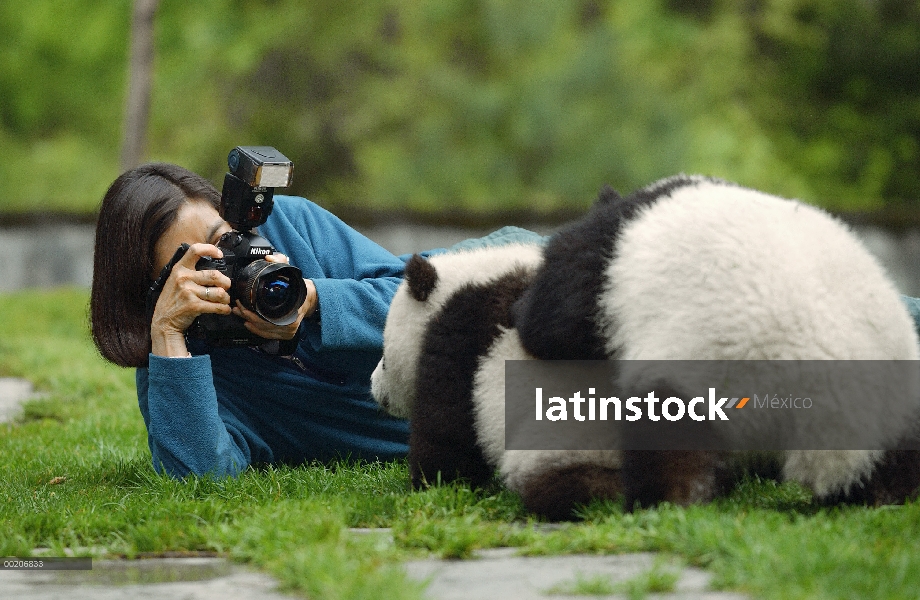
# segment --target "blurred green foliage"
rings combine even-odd
[[[162,0],[157,16],[155,77],[147,159],[180,163],[220,183],[227,151],[238,144],[272,144],[296,162],[294,191],[334,209],[357,207],[419,211],[520,209],[541,212],[587,206],[604,182],[626,192],[660,177],[683,171],[710,174],[783,195],[799,197],[834,209],[869,209],[916,202],[920,192],[920,6],[897,0],[649,0],[642,2],[591,0],[442,0],[431,2],[296,0]],[[131,1],[42,0],[0,4],[0,175],[6,183],[0,211],[92,211],[117,173],[127,79]]]

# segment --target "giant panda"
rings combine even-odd
[[[916,361],[920,356],[913,320],[884,271],[843,223],[815,207],[707,177],[681,175],[658,181],[624,198],[606,187],[586,216],[559,231],[547,244],[541,269],[513,309],[514,322],[526,353],[541,359],[755,360],[868,359]],[[621,481],[627,509],[668,501],[684,505],[710,499],[725,492],[748,463],[759,465],[761,473],[799,482],[812,489],[819,502],[896,503],[915,496],[920,479],[916,410],[920,398],[914,378],[892,391],[905,398],[901,412],[882,413],[863,405],[840,426],[873,427],[887,435],[883,450],[801,450],[755,454],[696,451],[622,451]]]
[[[409,466],[412,484],[415,489],[431,483],[464,479],[475,487],[483,487],[497,474],[510,489],[520,494],[526,509],[551,520],[571,519],[573,508],[594,498],[616,498],[619,493],[619,451],[505,451],[504,361],[534,359],[523,348],[511,321],[511,308],[529,284],[542,259],[542,247],[534,244],[510,244],[436,255],[427,260],[416,254],[407,262],[404,279],[393,298],[384,331],[384,353],[371,378],[371,394],[386,412],[410,420]]]

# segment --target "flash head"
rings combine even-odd
[[[286,157],[273,147],[261,146],[238,146],[231,151],[228,156],[228,165],[231,173],[252,187],[263,187],[268,188],[287,187],[291,184],[293,172],[293,162]]]
[[[289,186],[292,180],[293,163],[273,147],[261,146],[238,146],[228,154],[228,164],[230,172],[226,173],[222,190],[220,212],[221,216],[237,230],[247,231],[264,223],[272,210],[274,189]]]

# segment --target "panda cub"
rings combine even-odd
[[[392,301],[384,332],[384,355],[371,377],[371,392],[378,403],[392,415],[410,419],[409,465],[413,487],[463,478],[476,488],[490,481],[497,470],[504,484],[521,495],[526,509],[553,520],[572,518],[572,508],[593,498],[614,498],[619,492],[619,451],[505,451],[504,361],[533,359],[524,351],[511,320],[511,308],[532,279],[542,259],[542,247],[530,244],[511,244],[437,255],[427,260],[417,255],[407,262],[404,279]]]
[[[882,269],[844,224],[819,209],[715,179],[682,175],[662,180],[623,198],[606,187],[587,216],[558,232],[547,245],[539,272],[513,309],[515,324],[526,352],[541,359],[746,360],[918,360],[920,354],[913,321]],[[821,502],[897,503],[916,495],[920,474],[917,446],[917,381],[908,381],[895,392],[910,400],[901,413],[885,413],[864,405],[838,426],[872,426],[889,438],[883,450],[791,450],[755,456],[772,474],[810,487]],[[740,469],[754,462],[751,454],[671,451],[623,451],[621,476],[627,508],[667,501],[683,504],[708,500],[728,489]],[[744,423],[748,434],[761,434],[766,421]],[[821,428],[815,427],[813,440],[820,441]]]
[[[491,479],[496,465],[487,463],[477,437],[473,399],[473,383],[481,359],[504,330],[510,328],[510,307],[530,281],[541,259],[541,247],[528,244],[508,244],[437,255],[427,260],[416,254],[406,264],[404,279],[391,302],[383,337],[383,355],[371,378],[371,392],[377,402],[390,414],[410,420],[409,465],[413,486],[464,478],[477,487]]]

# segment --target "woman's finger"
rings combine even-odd
[[[284,340],[293,338],[297,331],[299,322],[284,326],[275,325],[261,318],[258,314],[243,307],[238,300],[233,310],[234,313],[241,317],[246,321],[245,325],[248,330],[253,333],[267,339],[275,339]]]
[[[219,271],[214,269],[196,270],[197,263],[192,248],[198,247],[211,246],[204,244],[195,244],[187,253],[179,263],[173,268],[170,279],[174,281],[176,285],[181,286],[189,283],[203,287],[210,286],[217,286],[225,289],[229,289],[232,281],[225,275]],[[216,247],[210,247],[216,250]],[[193,254],[192,258],[188,257]]]
[[[215,270],[204,270],[202,271],[191,271],[189,274],[190,279],[202,287],[219,287],[224,290],[228,290],[231,285],[231,279],[219,271]]]
[[[230,305],[230,297],[228,292],[223,287],[215,285],[211,286],[206,285],[200,287],[199,297],[207,302],[218,303],[226,305]]]
[[[289,260],[287,256],[283,254],[279,253],[273,253],[275,254],[268,255],[264,258],[267,262],[278,263],[283,263],[288,264]]]
[[[203,257],[208,257],[216,259],[223,258],[223,253],[218,247],[211,244],[201,243],[196,243],[191,245],[186,253],[183,257],[177,264],[181,265],[187,268],[194,270],[199,259]]]

